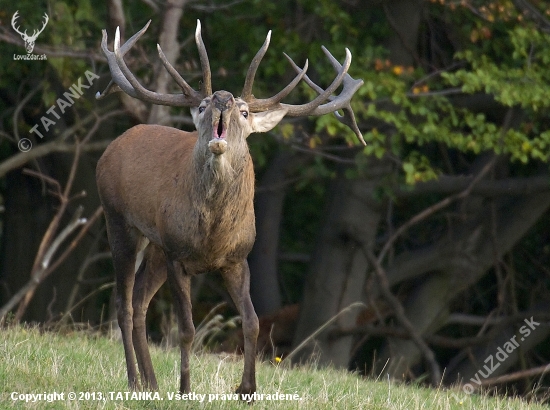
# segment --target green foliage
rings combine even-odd
[[[335,74],[320,49],[323,43],[342,61],[345,46],[352,50],[354,59],[349,74],[366,82],[351,101],[368,144],[359,155],[382,157],[388,154],[400,159],[403,179],[409,183],[432,178],[441,172],[437,159],[427,155],[426,147],[439,143],[447,148],[474,155],[490,150],[522,163],[549,160],[547,118],[550,90],[550,36],[520,18],[508,3],[502,2],[491,8],[479,7],[477,16],[469,9],[450,2],[426,5],[428,19],[457,27],[456,48],[444,50],[463,66],[458,71],[442,67],[434,74],[428,64],[407,67],[396,65],[387,60],[388,52],[382,45],[393,29],[387,22],[382,8],[372,8],[367,15],[350,6],[327,0],[282,1],[276,4],[250,0],[227,8],[221,13],[210,13],[190,8],[181,23],[182,39],[193,33],[195,17],[203,20],[203,33],[212,61],[214,86],[238,93],[243,84],[246,68],[270,28],[274,30],[271,45],[258,71],[254,92],[259,97],[274,95],[292,72],[282,52],[288,53],[300,66],[308,58],[310,62],[310,76],[325,86]],[[33,7],[26,5],[16,6],[32,21],[39,21],[44,9],[50,13],[50,23],[43,37],[50,45],[81,50],[98,49],[101,29],[105,27],[107,9],[94,7],[90,0],[80,1],[66,0]],[[14,67],[13,60],[0,67],[0,84],[17,84],[30,76],[43,77],[39,70],[52,70],[64,87],[69,87],[90,65],[87,60],[50,57],[46,63]],[[315,124],[309,132],[315,149],[335,138],[351,147],[358,143],[353,133],[333,116],[314,118]],[[501,115],[494,117],[467,106],[456,105],[453,99],[457,86],[465,94],[489,94],[502,106]],[[147,6],[135,4],[124,8],[130,31],[135,31],[151,12]],[[525,112],[524,124],[511,130],[503,129],[504,112],[511,107],[521,107]],[[288,97],[287,102],[299,103],[314,98],[315,92],[302,85]],[[47,75],[42,99],[46,107],[51,105],[58,93]],[[154,26],[140,42],[144,50],[155,50]],[[264,148],[256,150],[260,167],[269,156],[269,146],[255,144]],[[182,59],[196,62],[196,50],[191,46],[182,50]],[[287,142],[297,130],[284,124],[279,131]],[[1,17],[6,23],[16,8],[11,4]],[[331,174],[314,164],[315,172]],[[308,18],[308,25],[304,25],[304,15]],[[233,41],[227,41],[228,31]],[[154,22],[160,17],[152,15]]]
[[[548,142],[548,115],[550,88],[550,35],[527,23],[509,18],[496,21],[492,15],[484,22],[476,21],[475,16],[454,13],[474,22],[468,26],[471,39],[463,41],[464,49],[456,52],[455,59],[464,67],[457,70],[443,70],[437,75],[426,75],[421,68],[394,66],[380,54],[362,54],[362,49],[353,55],[356,62],[354,74],[364,79],[365,84],[355,97],[354,108],[359,117],[376,125],[363,130],[368,146],[363,149],[363,154],[380,158],[387,153],[400,159],[405,181],[410,184],[436,177],[440,172],[437,159],[427,156],[425,147],[441,143],[445,148],[476,155],[486,151],[507,155],[511,161],[518,161],[525,164],[531,161],[548,161],[550,153]],[[493,97],[500,113],[489,115],[472,105],[456,104],[456,87],[469,96],[487,94]],[[524,112],[523,123],[511,128],[505,121],[507,110],[519,108]],[[324,118],[317,120],[317,132],[324,130],[330,136],[347,135]],[[488,36],[484,41],[479,39],[480,34],[472,35],[473,29]]]
[[[519,106],[537,112],[540,108],[549,108],[550,102],[547,97],[550,87],[550,74],[547,68],[550,61],[550,34],[542,33],[535,28],[518,27],[509,33],[511,43],[514,47],[511,61],[507,63],[497,62],[483,55],[479,56],[472,50],[457,53],[456,57],[463,59],[469,63],[472,68],[459,70],[454,73],[444,73],[443,77],[453,86],[462,85],[462,90],[467,93],[483,92],[494,95],[495,99],[505,106]]]
[[[434,171],[430,164],[429,159],[425,156],[416,151],[412,151],[409,155],[403,162],[402,167],[405,174],[405,182],[411,185],[419,181],[423,181],[436,178],[437,176]]]
[[[452,86],[460,86],[465,93],[471,94],[482,92],[492,95],[501,104],[506,107],[522,107],[531,123],[540,122],[547,113],[550,103],[547,97],[550,92],[550,75],[547,67],[550,60],[550,35],[541,32],[533,27],[515,27],[509,34],[509,41],[513,48],[512,58],[508,62],[495,61],[484,55],[479,56],[472,50],[457,53],[457,58],[463,58],[471,68],[458,70],[453,73],[443,73],[442,77]],[[529,127],[507,130],[502,136],[502,129],[498,129],[496,125],[487,122],[485,118],[469,114],[466,118],[468,127],[483,133],[474,142],[482,150],[491,149],[498,153],[508,154],[512,160],[517,160],[526,163],[533,159],[547,161],[549,157],[548,143],[548,133]]]

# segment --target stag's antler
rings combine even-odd
[[[351,98],[362,84],[363,80],[352,78],[347,72],[351,63],[351,52],[346,47],[346,57],[344,63],[340,64],[325,47],[321,47],[337,73],[332,83],[325,90],[312,82],[306,74],[308,67],[308,61],[305,62],[304,67],[300,69],[289,56],[285,55],[297,73],[296,77],[282,90],[274,96],[264,99],[256,99],[252,93],[253,84],[258,67],[268,48],[271,36],[270,30],[264,43],[253,59],[248,70],[241,96],[248,104],[250,111],[255,112],[260,112],[278,108],[286,108],[288,116],[318,116],[334,112],[339,121],[351,128],[364,145],[366,144],[358,127],[350,103]],[[203,92],[195,91],[181,76],[167,60],[159,45],[157,45],[160,58],[166,69],[181,89],[183,94],[160,94],[144,88],[128,68],[123,57],[148,28],[150,21],[124,44],[120,46],[120,35],[118,27],[115,34],[114,47],[114,52],[109,51],[107,45],[107,32],[103,29],[102,49],[107,58],[113,79],[102,94],[97,94],[96,98],[101,98],[111,92],[122,91],[131,96],[150,103],[172,106],[198,106],[203,98],[212,94],[211,73],[208,57],[201,34],[201,25],[198,19],[195,39],[199,52],[203,77]],[[302,79],[319,94],[315,99],[308,103],[300,105],[285,104],[281,102],[297,85]],[[343,84],[343,89],[337,97],[332,94]],[[339,114],[337,110],[344,110],[344,115]]]
[[[270,98],[260,100],[255,98],[252,93],[252,89],[257,69],[269,46],[271,35],[271,30],[270,30],[263,45],[254,57],[248,70],[243,89],[240,97],[249,104],[249,110],[257,112],[264,111],[275,106],[292,91],[305,75],[308,68],[308,60],[306,59],[305,65],[301,70],[297,68],[298,75],[284,89],[274,96]]]
[[[242,97],[249,105],[250,110],[256,112],[266,111],[277,106],[287,108],[287,116],[318,116],[333,112],[339,121],[351,128],[362,143],[366,145],[358,126],[350,102],[353,95],[364,82],[360,79],[353,79],[347,72],[351,63],[351,52],[346,47],[346,57],[343,65],[338,62],[328,50],[323,45],[322,50],[329,59],[336,72],[337,76],[326,90],[323,89],[313,82],[305,73],[308,66],[308,61],[302,69],[285,53],[284,54],[298,74],[291,83],[275,96],[265,99],[256,99],[251,92],[256,70],[269,45],[270,32],[262,47],[256,55],[249,69],[246,79]],[[280,103],[283,98],[287,96],[302,78],[313,89],[319,94],[313,101],[300,105],[295,105]],[[342,83],[344,87],[338,96],[332,95]],[[339,114],[337,110],[344,110],[344,115]]]
[[[288,116],[314,115],[322,115],[333,112],[338,120],[352,129],[363,145],[367,145],[357,125],[354,113],[351,107],[350,100],[354,94],[364,83],[362,79],[353,79],[347,72],[351,59],[351,52],[346,48],[346,59],[343,67],[323,45],[322,50],[329,59],[333,67],[338,75],[329,88],[324,90],[316,84],[306,75],[304,79],[306,83],[320,95],[316,98],[321,100],[317,106],[308,108],[306,104],[297,106],[283,105],[289,107]],[[331,95],[342,82],[343,88],[340,94],[336,97]],[[299,68],[289,56],[285,55],[295,70],[299,72]],[[322,96],[326,96],[330,102],[323,104],[321,103],[327,100]],[[337,113],[340,109],[344,110],[344,115]],[[341,76],[341,78],[338,83],[333,89],[333,86]]]
[[[145,32],[151,22],[150,19],[145,26],[121,46],[119,28],[115,31],[114,52],[110,51],[107,46],[107,32],[103,29],[102,49],[107,58],[111,74],[113,79],[102,93],[97,93],[95,98],[99,99],[112,92],[122,91],[131,96],[150,103],[172,106],[184,106],[189,107],[198,106],[203,98],[212,93],[210,68],[208,58],[201,35],[201,25],[198,21],[195,37],[200,56],[203,75],[204,91],[200,92],[193,89],[180,75],[168,61],[159,44],[157,44],[159,56],[164,66],[181,89],[183,94],[162,94],[150,91],[143,87],[129,69],[124,61],[123,57]]]

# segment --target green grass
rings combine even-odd
[[[179,369],[179,351],[151,347],[152,357],[160,387],[159,394],[163,401],[110,399],[110,392],[127,392],[125,366],[121,342],[104,337],[83,332],[71,332],[66,334],[42,333],[38,329],[15,326],[0,330],[0,409],[24,408],[30,409],[160,409],[201,408],[226,409],[243,409],[250,408],[241,402],[221,400],[221,394],[231,394],[240,380],[242,367],[242,357],[229,355],[198,354],[192,357],[191,364],[192,391],[198,394],[207,394],[204,403],[169,400],[168,395],[177,392]],[[326,368],[317,370],[311,366],[292,369],[267,363],[258,363],[258,393],[269,394],[297,394],[301,401],[256,401],[253,408],[260,409],[276,407],[286,409],[399,409],[407,410],[422,409],[547,409],[544,405],[529,404],[517,399],[494,398],[481,395],[466,396],[457,390],[431,389],[408,385],[368,380],[346,372]],[[64,393],[64,400],[49,403],[43,400],[32,403],[11,400],[12,391],[21,394]],[[101,393],[107,400],[68,401],[67,396],[69,392]],[[219,394],[219,399],[208,403],[208,394]]]

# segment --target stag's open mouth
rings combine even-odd
[[[226,137],[226,128],[224,125],[223,117],[223,113],[220,113],[220,117],[217,123],[218,124],[213,127],[213,139],[225,139]]]
[[[225,153],[227,147],[226,134],[226,127],[224,127],[222,115],[221,114],[217,124],[213,128],[213,136],[208,145],[211,152],[216,155],[220,155]]]

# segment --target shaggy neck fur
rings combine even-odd
[[[220,155],[216,155],[210,152],[207,144],[196,144],[194,155],[196,177],[200,179],[200,183],[195,185],[201,192],[199,197],[204,198],[206,202],[211,203],[220,200],[224,201],[229,199],[232,195],[238,195],[241,188],[244,169],[250,159],[248,148],[246,142],[240,144],[233,141],[229,145],[226,152]]]

